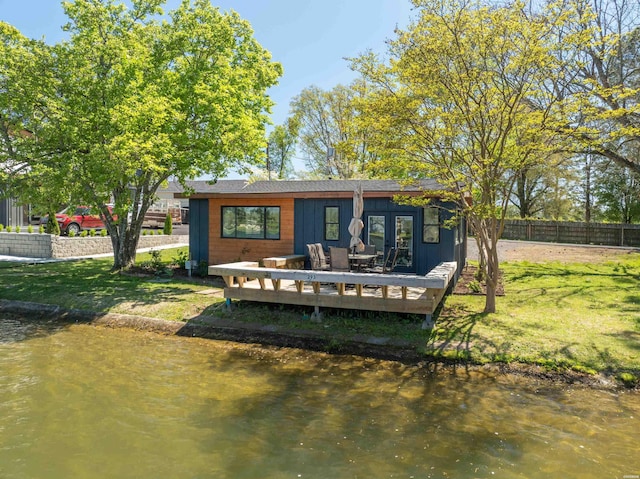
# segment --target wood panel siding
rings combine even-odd
[[[209,264],[216,264],[240,261],[259,261],[263,258],[267,257],[288,255],[294,253],[294,198],[227,198],[222,199],[216,198],[209,199]],[[223,206],[280,206],[280,240],[256,239],[222,238],[221,231],[222,224],[221,213]]]

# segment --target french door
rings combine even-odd
[[[370,213],[366,215],[366,239],[368,244],[374,245],[379,256],[385,258],[390,248],[398,248],[398,256],[395,270],[399,272],[415,272],[414,255],[414,216],[410,214],[378,213]]]

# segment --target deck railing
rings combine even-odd
[[[432,327],[432,315],[445,294],[457,268],[457,262],[443,262],[424,276],[401,274],[359,273],[300,270],[259,267],[258,262],[239,262],[209,266],[209,274],[223,277],[226,285],[224,292],[225,298],[264,302],[305,305],[314,306],[314,318],[320,318],[319,307],[327,307],[409,313],[427,315],[422,327]]]

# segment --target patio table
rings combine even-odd
[[[375,254],[349,254],[348,256],[351,267],[355,270],[361,270],[361,268],[369,264],[378,256]]]

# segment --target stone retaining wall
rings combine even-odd
[[[1,232],[0,237],[0,255],[34,258],[63,258],[111,253],[113,252],[111,240],[109,237],[75,237],[71,238],[46,234],[28,233],[13,233]],[[188,243],[188,235],[156,235],[152,236],[141,236],[139,241],[138,248],[151,248],[171,244]]]

